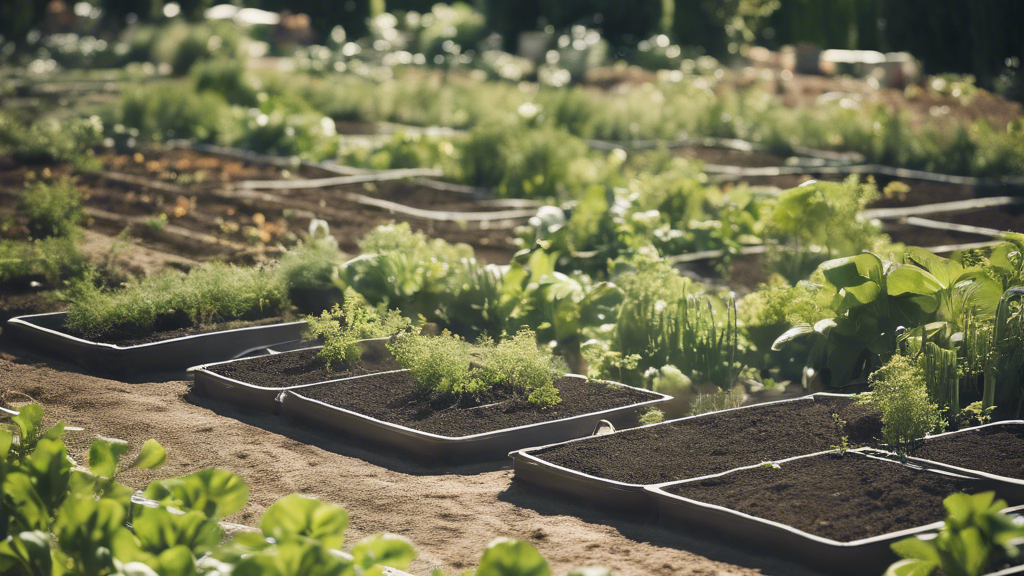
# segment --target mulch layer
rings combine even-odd
[[[871,444],[881,431],[880,418],[868,408],[849,399],[828,398],[763,405],[646,427],[559,445],[532,454],[544,461],[601,478],[632,484],[653,484],[714,474],[745,466],[828,450],[840,443],[840,437],[833,419],[833,413],[846,421],[846,433],[853,446]]]
[[[563,401],[550,409],[540,410],[529,403],[525,394],[518,394],[506,387],[497,386],[474,404],[454,404],[444,398],[426,397],[416,391],[415,383],[409,372],[373,375],[361,378],[305,388],[300,391],[302,396],[384,421],[435,434],[457,437],[555,420],[617,408],[656,399],[654,395],[644,390],[585,381],[579,378],[561,378],[554,383]]]
[[[847,542],[927,525],[944,519],[943,499],[956,492],[978,492],[977,481],[960,479],[912,469],[895,463],[852,455],[822,455],[783,463],[778,469],[768,466],[739,471],[715,478],[669,487],[665,491],[682,497],[724,507],[750,515],[784,524],[812,534],[842,542]]]

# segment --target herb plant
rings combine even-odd
[[[65,294],[70,303],[64,327],[73,333],[91,338],[128,339],[146,336],[155,331],[175,329],[236,320],[256,320],[285,314],[289,306],[284,282],[277,270],[268,268],[242,268],[216,263],[195,267],[187,274],[169,271],[145,278],[131,280],[117,290],[106,290],[96,286],[94,274],[73,282]]]
[[[345,294],[344,309],[336,304],[331,310],[322,312],[319,316],[310,316],[306,317],[307,327],[303,335],[306,339],[322,341],[323,347],[317,356],[331,368],[342,369],[353,366],[360,360],[361,350],[357,341],[364,339],[381,338],[398,334],[410,326],[411,322],[394,309],[381,316],[373,309],[366,305],[365,301],[354,291],[348,290]]]
[[[72,237],[77,233],[78,225],[84,217],[81,202],[81,196],[71,181],[63,179],[52,183],[40,182],[28,185],[21,195],[20,209],[27,218],[27,225],[32,238],[39,239],[54,237]]]
[[[496,343],[486,339],[474,346],[464,340],[445,331],[440,336],[404,335],[387,345],[402,366],[409,370],[415,381],[419,392],[423,394],[434,394],[461,402],[475,401],[496,387],[505,387],[515,394],[527,395],[527,402],[543,410],[561,402],[554,380],[567,372],[564,364],[556,360],[549,349],[537,347],[535,332],[523,329],[512,337]]]
[[[909,446],[940,426],[941,420],[938,406],[930,400],[924,371],[919,362],[897,353],[884,366],[870,376],[869,382],[872,392],[865,400],[879,410],[882,422],[882,441],[901,453],[905,453]]]

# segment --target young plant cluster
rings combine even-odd
[[[555,380],[565,374],[566,367],[556,360],[549,349],[537,347],[535,332],[524,329],[510,338],[495,343],[485,339],[474,345],[446,331],[439,336],[405,335],[388,344],[389,349],[403,367],[409,370],[421,394],[445,397],[463,403],[479,401],[497,388],[503,388],[516,395],[524,395],[529,403],[542,410],[562,402],[554,385]]]
[[[364,339],[382,338],[396,335],[411,327],[411,321],[403,316],[396,310],[390,310],[382,316],[367,305],[361,296],[350,289],[345,292],[344,308],[336,305],[329,311],[324,311],[318,316],[310,316],[306,317],[307,327],[303,336],[307,339],[320,341],[324,346],[317,355],[329,368],[344,369],[359,363],[361,352],[358,341]]]
[[[84,216],[81,206],[81,197],[73,183],[66,179],[52,182],[39,182],[28,185],[21,195],[18,210],[11,218],[0,222],[0,237],[7,235],[15,237],[10,239],[0,239],[0,282],[6,286],[21,287],[28,285],[32,281],[41,280],[52,286],[58,284],[60,280],[78,276],[85,270],[86,262],[76,245],[80,235],[79,225]]]
[[[93,274],[72,283],[65,295],[70,303],[64,327],[74,334],[86,337],[119,340],[143,337],[157,331],[178,329],[229,321],[249,321],[275,317],[287,313],[289,306],[285,282],[276,269],[262,268],[243,268],[216,263],[195,267],[185,275],[173,270],[131,280],[118,290],[107,290],[97,286]]]

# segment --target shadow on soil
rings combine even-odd
[[[678,527],[670,527],[660,524],[655,513],[633,515],[607,511],[543,491],[513,480],[506,489],[497,496],[499,500],[523,508],[533,510],[544,516],[575,516],[588,523],[609,526],[625,537],[635,541],[661,547],[683,550],[705,557],[711,560],[758,570],[763,574],[775,576],[821,576],[818,572],[756,551],[749,542],[712,539],[703,534]]]
[[[489,462],[458,464],[443,463],[439,464],[425,462],[407,454],[376,446],[344,434],[323,432],[304,425],[301,421],[292,417],[242,409],[232,404],[215,400],[190,392],[184,395],[184,400],[194,405],[210,410],[219,415],[245,423],[336,454],[357,458],[372,464],[405,474],[421,476],[446,475],[472,475],[510,468],[511,461],[500,460]]]

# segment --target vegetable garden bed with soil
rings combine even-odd
[[[9,320],[5,330],[22,342],[63,358],[67,358],[88,369],[117,374],[137,374],[147,372],[184,369],[195,365],[235,357],[273,345],[299,340],[306,325],[305,321],[284,321],[280,318],[268,318],[256,321],[238,321],[155,332],[144,338],[114,339],[115,343],[83,339],[64,331],[65,312],[17,317]]]
[[[602,418],[618,426],[635,425],[639,419],[638,410],[666,400],[668,396],[615,383],[589,380],[581,376],[567,375],[553,382],[562,400],[553,407],[541,409],[530,403],[524,395],[504,386],[494,386],[474,402],[454,404],[449,400],[417,392],[414,379],[408,370],[370,375],[287,390],[280,396],[284,412],[384,444],[395,446],[425,458],[455,460],[501,458],[511,450],[584,436],[592,432]]]
[[[1006,421],[925,438],[921,446],[910,453],[915,458],[922,459],[1009,478],[1024,480],[1024,421]]]
[[[753,464],[824,451],[841,444],[841,437],[834,416],[846,422],[844,429],[851,445],[871,445],[879,433],[881,424],[877,414],[849,397],[820,395],[769,403],[685,418],[605,435],[520,451],[514,454],[516,478],[546,489],[581,498],[593,505],[641,513],[650,507],[650,501],[643,493],[642,486],[709,475]]]
[[[298,386],[334,381],[375,373],[393,371],[401,368],[384,345],[387,339],[375,339],[359,341],[362,353],[360,361],[354,365],[343,368],[329,366],[317,356],[322,347],[313,347],[202,366],[194,371],[194,383],[192,391],[214,399],[229,401],[255,410],[276,411],[280,408],[277,398],[282,390]]]
[[[712,529],[723,536],[738,538],[764,549],[833,573],[853,574],[880,573],[897,558],[888,545],[909,535],[937,529],[945,516],[943,501],[949,495],[960,492],[977,493],[991,487],[989,483],[966,476],[916,468],[854,452],[841,456],[835,453],[809,455],[776,462],[750,466],[711,476],[647,487],[657,502],[661,518]]]

